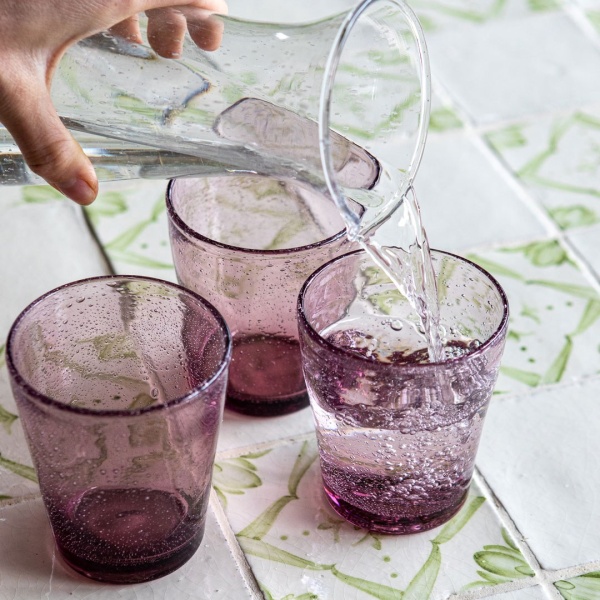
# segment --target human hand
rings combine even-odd
[[[207,12],[227,13],[226,0],[87,0],[83,2],[68,0],[0,0],[0,121],[12,135],[29,167],[51,185],[79,204],[87,205],[95,199],[98,189],[97,177],[91,164],[77,143],[61,122],[50,97],[50,84],[60,59],[69,46],[88,36],[106,30],[135,42],[142,42],[136,15],[145,11],[148,18],[148,42],[160,56],[175,58],[181,54],[186,28],[195,43],[205,50],[214,50],[219,46],[222,33],[217,22],[206,22]]]

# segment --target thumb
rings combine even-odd
[[[53,105],[44,77],[22,73],[18,78],[14,78],[6,85],[0,85],[2,96],[0,103],[0,119],[12,136],[19,147],[25,160],[33,172],[40,176],[56,189],[77,203],[83,205],[89,204],[95,199],[98,189],[97,177],[91,164],[80,147],[62,123]]]

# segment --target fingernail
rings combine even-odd
[[[56,189],[69,198],[79,204],[83,205],[87,205],[93,202],[97,194],[97,190],[92,187],[88,182],[82,179],[74,179],[67,182],[52,184]]]

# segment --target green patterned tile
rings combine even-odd
[[[565,600],[600,600],[600,572],[592,572],[569,579],[555,582],[554,585]]]
[[[165,199],[166,181],[140,181],[134,181],[103,184],[97,200],[86,209],[88,218],[116,272],[123,274],[133,274],[156,277],[172,281],[176,281],[169,242]]]
[[[507,293],[511,314],[505,352],[495,393],[518,392],[544,385],[550,385],[600,373],[600,296],[577,267],[559,241],[551,239],[513,247],[466,256],[482,266],[498,279]]]
[[[214,484],[233,529],[267,600],[326,600],[348,600],[374,598],[381,600],[426,600],[447,598],[450,593],[482,588],[531,577],[533,573],[517,546],[498,521],[492,509],[475,485],[462,511],[445,525],[429,532],[410,536],[394,536],[374,534],[350,525],[331,510],[326,501],[322,489],[315,441],[311,439],[223,461],[216,461]]]
[[[482,0],[475,2],[468,0],[412,0],[411,5],[416,12],[425,31],[429,34],[442,29],[469,26],[484,26],[490,22],[501,19],[519,18],[543,12],[558,10],[560,6],[560,0]]]
[[[585,110],[559,117],[555,116],[511,125],[488,133],[487,140],[522,182],[536,197],[561,229],[589,226],[600,221],[600,110]]]

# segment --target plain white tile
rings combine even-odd
[[[421,207],[423,221],[431,247],[446,250],[460,250],[493,244],[506,244],[543,236],[547,234],[545,227],[540,219],[524,202],[513,185],[508,182],[508,175],[499,164],[493,164],[491,160],[471,137],[461,132],[429,137],[422,163],[415,181],[415,188]]]
[[[598,560],[598,531],[600,527],[600,472],[596,460],[600,452],[600,438],[597,425],[600,421],[600,380],[596,378],[583,383],[574,384],[524,396],[492,402],[489,412],[478,457],[479,468],[543,567],[547,569],[558,569]]]
[[[433,76],[440,79],[449,92],[470,114],[477,124],[485,124],[542,112],[572,108],[600,102],[600,85],[597,78],[590,74],[600,72],[600,51],[564,13],[548,13],[528,18],[497,21],[480,28],[450,29],[428,38]]]
[[[244,583],[211,511],[209,510],[205,535],[196,554],[176,572],[151,582],[126,586],[94,582],[74,573],[63,566],[55,551],[50,528],[41,500],[31,500],[0,509],[0,600],[71,600],[76,599],[97,600],[115,598],[126,600],[137,600],[144,598],[155,600],[211,600],[215,598],[242,600],[251,596]]]

